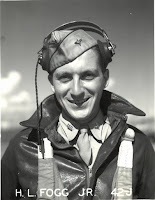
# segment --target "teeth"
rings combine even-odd
[[[85,101],[75,101],[75,103],[80,103]]]
[[[89,99],[83,99],[85,100],[80,101],[82,100],[78,101],[74,101],[72,100],[69,102],[76,104],[81,104],[87,101]]]
[[[79,104],[85,102],[83,101],[81,102],[75,102],[75,104]]]
[[[73,103],[77,104],[81,104],[87,101],[87,99],[86,99],[82,101],[76,101]]]

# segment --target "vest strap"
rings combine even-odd
[[[117,168],[113,179],[112,192],[112,199],[115,200],[119,200],[126,199],[131,200],[132,198],[132,177],[133,159],[133,147],[132,142],[134,141],[135,133],[131,128],[128,128],[125,133],[125,135],[122,139],[121,146],[120,144],[119,151],[117,164]]]
[[[65,200],[69,199],[67,197],[66,191],[67,192],[64,188],[57,166],[53,157],[53,149],[51,145],[51,142],[46,138],[43,139],[45,150],[44,154],[44,158],[42,157],[42,153],[41,153],[38,145],[38,185],[37,196],[37,200]]]

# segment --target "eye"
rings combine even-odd
[[[95,74],[91,72],[87,72],[83,74],[81,78],[84,80],[93,80],[95,78]]]
[[[71,79],[72,81],[72,78],[70,74],[62,74],[64,75],[60,75],[58,78],[58,80],[64,83],[69,82]]]

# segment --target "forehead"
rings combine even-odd
[[[73,61],[58,68],[54,71],[54,73],[65,72],[73,72],[78,73],[83,71],[92,70],[98,70],[100,71],[102,66],[101,65],[101,61],[100,63],[101,58],[99,52],[93,49],[91,49],[87,51],[80,56],[78,57]]]

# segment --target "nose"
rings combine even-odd
[[[71,97],[74,98],[78,98],[82,97],[84,93],[84,89],[79,78],[74,78],[72,83],[71,90]]]

